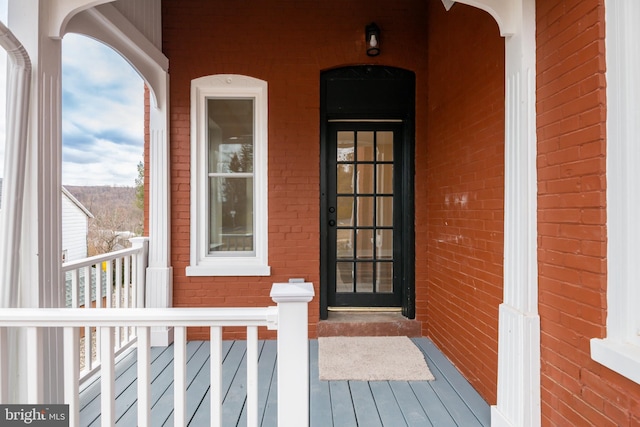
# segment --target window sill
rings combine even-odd
[[[595,338],[591,340],[591,356],[593,360],[620,374],[634,382],[640,384],[640,346],[610,339],[597,339]]]
[[[252,263],[224,263],[226,264],[212,265],[202,265],[188,266],[186,269],[186,275],[189,276],[271,276],[270,266],[266,265],[259,265]]]

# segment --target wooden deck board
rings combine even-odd
[[[470,384],[459,372],[455,367],[437,348],[432,341],[425,338],[412,339],[426,355],[429,366],[433,366],[434,370],[440,373],[445,381],[432,383],[434,389],[459,425],[468,426],[490,426],[490,407],[480,396]],[[463,401],[464,405],[459,404],[459,400]],[[470,413],[474,418],[469,417]]]
[[[426,382],[411,382],[410,385],[416,397],[423,408],[432,425],[439,427],[456,427],[457,425],[454,419],[452,418],[445,405],[439,398],[433,389],[431,385]]]
[[[490,426],[490,407],[427,337],[412,339],[423,352],[436,381],[388,382],[320,381],[318,375],[318,340],[311,340],[309,344],[310,373],[310,426],[315,427],[338,427],[365,426],[369,427],[434,426]],[[222,385],[224,426],[246,426],[246,343],[242,341],[224,341],[223,346],[223,368]],[[209,398],[210,386],[209,345],[202,342],[189,342],[187,348],[187,423],[192,427],[208,425],[211,411]],[[151,384],[152,426],[173,426],[173,352],[171,348],[152,348]],[[258,420],[261,427],[276,427],[277,411],[277,345],[275,341],[261,341],[259,345],[258,390]],[[118,427],[136,425],[137,410],[136,401],[136,354],[135,350],[120,360],[116,367],[116,417]],[[99,379],[84,387],[81,396],[81,426],[99,426]]]
[[[417,398],[408,382],[394,381],[389,383],[390,384],[404,418],[409,427],[414,427],[433,426]]]
[[[383,426],[387,426],[408,427],[399,405],[388,381],[377,381],[369,383],[372,394],[376,402],[379,415]]]
[[[331,407],[334,427],[357,427],[357,423],[351,396],[351,391],[347,381],[330,381],[329,386],[331,397]]]
[[[318,340],[311,340],[309,346],[309,358],[310,356],[309,373],[310,395],[314,397],[310,401],[310,423],[311,427],[319,427],[332,426],[332,419],[331,400],[329,386],[329,382],[319,380],[318,355]]]
[[[351,392],[353,405],[357,420],[358,426],[377,427],[383,427],[374,397],[370,388],[369,382],[359,381],[354,381],[349,383]]]
[[[152,402],[151,411],[151,425],[156,426],[168,425],[167,420],[172,419],[174,402],[174,377],[173,379],[174,368],[173,359],[171,363],[167,368],[163,377],[156,381],[152,382],[152,390],[156,387],[164,391],[158,399]],[[194,363],[197,365],[201,364],[202,359],[208,357],[208,350],[203,342],[194,342],[192,346],[187,345],[187,363]],[[186,385],[191,384],[196,373],[195,369],[187,369]]]
[[[172,348],[155,348],[151,351],[163,350],[156,358],[152,358],[151,371],[151,378],[152,382],[150,400],[152,406],[162,395],[167,387],[161,389],[161,387],[157,381],[162,381],[163,377],[168,379],[169,375],[161,375],[172,366],[173,356]],[[136,425],[137,421],[137,393],[131,397],[131,403],[127,411],[118,419],[118,423],[122,425]],[[136,388],[131,388],[132,392],[137,392]]]

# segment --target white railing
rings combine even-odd
[[[145,306],[145,272],[147,264],[148,238],[131,238],[132,248],[125,249],[70,262],[63,263],[62,268],[66,285],[66,307],[86,309],[107,308],[141,308]],[[82,327],[81,337],[80,380],[82,382],[100,369],[101,342],[97,338],[95,325]],[[127,325],[115,328],[114,349],[116,356],[134,344],[136,339],[135,329]]]
[[[278,330],[277,382],[278,386],[278,427],[303,427],[309,425],[308,304],[314,296],[312,283],[284,283],[273,285],[271,295],[277,306],[258,308],[176,308],[156,309],[116,308],[97,310],[88,310],[76,308],[60,309],[0,309],[0,361],[6,362],[6,327],[24,327],[27,331],[27,353],[31,359],[27,362],[38,366],[46,355],[42,350],[40,336],[43,328],[64,327],[64,373],[59,377],[64,378],[65,403],[69,404],[70,427],[79,427],[79,330],[89,326],[98,327],[101,344],[101,426],[115,425],[115,358],[113,350],[115,329],[127,326],[136,328],[138,353],[137,362],[138,387],[137,394],[138,426],[150,426],[150,327],[174,327],[174,426],[182,427],[186,426],[186,327],[210,327],[211,351],[211,426],[222,427],[222,328],[228,326],[246,326],[247,332],[247,426],[258,427],[258,326]],[[27,404],[45,404],[39,401],[44,384],[37,368],[27,370]]]

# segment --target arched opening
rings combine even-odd
[[[62,217],[63,257],[68,261],[109,252],[131,246],[128,238],[142,235],[144,228],[143,204],[137,197],[144,197],[144,83],[136,71],[113,49],[91,38],[69,33],[62,41],[62,185],[77,199],[72,203],[65,203],[64,196]],[[87,244],[84,253],[76,244],[82,224],[77,224],[83,217],[76,214],[77,201],[90,212],[86,240]]]

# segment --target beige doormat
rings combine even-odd
[[[320,380],[388,381],[406,381],[435,380],[428,367],[423,354],[409,338],[402,336],[392,336],[388,337],[318,337],[319,347],[319,372]]]

